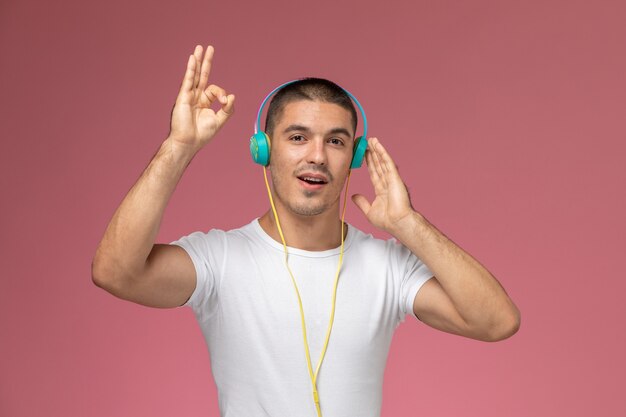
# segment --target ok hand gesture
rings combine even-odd
[[[207,85],[210,72],[214,50],[212,46],[208,46],[203,58],[203,47],[199,45],[195,49],[194,54],[190,55],[182,84],[171,116],[170,139],[176,143],[190,148],[191,152],[196,152],[210,141],[233,113],[235,96],[231,94],[227,95],[224,89],[213,84]],[[222,107],[216,112],[211,109],[211,105],[216,99]]]
[[[414,212],[412,208],[408,192],[399,174],[394,162],[377,138],[371,138],[368,142],[368,149],[366,153],[366,161],[369,174],[375,193],[375,200],[371,204],[363,195],[357,194],[352,196],[353,201],[365,215],[369,222],[376,227],[396,236],[402,229],[404,221],[410,218]]]

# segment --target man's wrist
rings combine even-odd
[[[186,167],[191,161],[197,153],[199,149],[172,136],[168,136],[161,146],[159,153],[167,158],[171,162],[175,164],[182,164]]]
[[[390,234],[403,243],[412,238],[422,230],[429,226],[429,223],[426,218],[416,211],[412,210],[409,214],[405,216],[399,221],[395,223],[393,230],[390,231]]]

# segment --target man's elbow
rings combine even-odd
[[[124,278],[120,272],[119,268],[114,267],[113,263],[109,261],[101,259],[101,258],[97,256],[92,260],[91,271],[92,282],[98,287],[101,288],[110,293],[114,294],[114,295],[118,293],[124,281]]]
[[[106,262],[102,262],[97,256],[92,260],[91,269],[91,274],[92,282],[98,287],[106,290],[107,288],[111,286],[111,270],[107,266]]]
[[[501,316],[495,325],[490,329],[482,340],[489,342],[495,342],[504,340],[514,335],[519,330],[521,323],[521,316],[519,310],[514,307],[511,310],[501,315]]]

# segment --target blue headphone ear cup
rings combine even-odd
[[[270,151],[270,142],[269,138],[265,132],[259,131],[253,135],[250,139],[250,150],[253,161],[258,164],[265,166],[269,165]]]
[[[350,168],[352,169],[361,167],[367,147],[367,140],[361,136],[357,138],[355,142],[353,156]]]

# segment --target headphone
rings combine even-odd
[[[270,138],[260,127],[262,113],[266,103],[276,92],[289,85],[303,80],[298,79],[287,82],[273,89],[265,98],[262,102],[258,110],[256,122],[254,128],[254,133],[250,140],[250,150],[253,161],[258,164],[268,167],[270,156]],[[353,156],[350,167],[352,169],[361,167],[367,147],[367,119],[363,108],[357,99],[349,92],[343,88],[339,87],[346,94],[350,97],[361,113],[363,121],[363,135],[356,138],[353,150]]]

